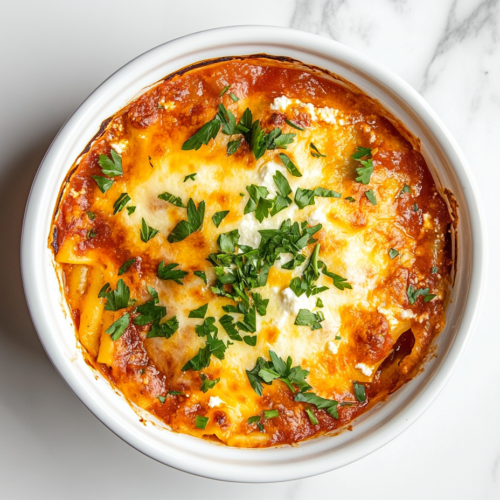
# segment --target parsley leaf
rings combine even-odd
[[[234,323],[234,318],[231,316],[226,314],[219,319],[219,321],[222,326],[231,340],[242,341],[242,339],[238,332],[238,331]]]
[[[349,196],[344,199],[352,203],[356,201],[352,196]]]
[[[159,323],[158,321],[153,322],[150,330],[147,335],[148,338],[161,337],[168,339],[177,331],[179,327],[179,322],[175,316],[163,323]]]
[[[222,252],[227,253],[232,253],[235,251],[235,247],[238,243],[240,237],[238,229],[225,233],[221,233],[217,241],[220,247]]]
[[[318,425],[319,423],[318,419],[316,417],[310,408],[306,408],[305,410],[311,423],[314,425]]]
[[[366,197],[372,204],[373,205],[377,205],[377,201],[374,193],[373,190],[368,190],[364,193]]]
[[[114,215],[122,210],[125,206],[131,199],[128,193],[122,193],[118,199],[115,202],[113,206],[114,209],[113,214]]]
[[[353,384],[357,401],[362,402],[366,401],[366,395],[365,386],[359,382],[353,381]]]
[[[415,303],[420,295],[427,295],[429,292],[429,288],[415,289],[411,283],[408,287],[407,291],[407,295],[409,302],[411,305],[415,304]]]
[[[336,400],[331,400],[320,397],[315,394],[311,392],[300,392],[295,395],[294,400],[298,402],[302,402],[311,404],[317,407],[316,408],[324,410],[335,419],[338,419],[339,417],[337,409],[338,403]]]
[[[171,203],[177,207],[186,208],[186,205],[183,204],[181,198],[177,197],[170,193],[166,192],[159,195],[158,194],[158,198]]]
[[[105,177],[93,175],[92,177],[96,182],[100,190],[103,194],[107,192],[110,189],[114,182],[114,179],[110,179]]]
[[[248,345],[254,347],[256,344],[257,340],[257,336],[253,336],[247,335],[243,337],[243,341]]]
[[[321,299],[319,298],[318,298],[316,303],[316,307],[319,308],[323,308],[324,306],[324,305]]]
[[[235,102],[239,101],[239,99],[235,94],[231,92],[229,95],[231,99]]]
[[[200,377],[202,381],[202,383],[200,387],[200,390],[204,393],[208,392],[208,390],[212,389],[216,384],[220,382],[220,378],[215,379],[213,380],[209,379],[207,375],[200,373]]]
[[[142,228],[140,233],[141,239],[142,241],[146,243],[150,240],[155,237],[159,230],[153,228],[148,226],[143,217],[142,219]]]
[[[187,221],[183,220],[177,224],[169,235],[167,239],[169,243],[173,243],[182,241],[200,228],[203,222],[205,211],[205,202],[203,201],[199,203],[198,208],[195,207],[194,201],[190,199],[187,206]]]
[[[355,160],[361,163],[362,167],[356,168],[356,172],[358,176],[355,181],[365,184],[365,185],[369,183],[374,170],[374,167],[370,148],[357,147],[355,153],[351,157]],[[369,157],[365,160],[362,160],[366,157]]]
[[[212,220],[214,224],[217,228],[219,227],[223,219],[229,214],[229,210],[225,211],[216,212],[212,217]]]
[[[95,229],[93,228],[91,228],[87,233],[86,237],[87,239],[91,239],[97,236],[97,233]]]
[[[189,180],[193,180],[194,181],[196,177],[197,173],[192,173],[190,174],[185,176],[183,183],[184,181],[184,183]]]
[[[400,195],[404,193],[410,193],[411,191],[411,187],[409,185],[405,184],[404,185],[400,193]]]
[[[101,154],[99,157],[99,164],[104,175],[111,177],[119,176],[123,175],[122,162],[122,157],[111,148],[111,159],[105,155]]]
[[[176,263],[171,263],[165,266],[163,259],[159,265],[157,274],[160,279],[165,280],[172,280],[178,284],[183,285],[182,280],[189,273],[175,268],[180,265]]]
[[[279,156],[285,166],[291,175],[295,176],[296,177],[301,177],[302,175],[298,169],[295,165],[286,154],[280,153],[279,152]]]
[[[322,157],[326,157],[326,155],[325,154],[321,154],[317,147],[311,142],[310,145],[310,147],[313,151],[310,152],[313,157],[318,158]]]
[[[355,153],[350,156],[355,160],[359,160],[367,156],[371,156],[371,153],[372,149],[370,148],[366,148],[360,147],[358,146]]]
[[[128,212],[128,214],[129,216],[135,212],[136,208],[136,206],[129,206],[131,207],[126,207]]]
[[[184,142],[181,149],[184,150],[196,150],[200,149],[202,145],[207,145],[211,139],[215,139],[221,127],[221,123],[216,114],[216,117],[201,127],[194,135]]]
[[[91,221],[95,220],[96,216],[93,212],[89,211],[86,212],[86,213],[88,217]]]
[[[438,267],[432,267],[431,269],[431,273],[434,274],[438,273]]]
[[[147,289],[149,294],[153,297],[155,303],[157,303],[159,302],[159,298],[158,293],[154,288],[148,285],[147,284]]]
[[[313,330],[321,329],[322,327],[320,323],[325,320],[323,313],[320,311],[314,313],[306,309],[300,309],[295,321],[294,325],[305,326],[309,326]]]
[[[203,271],[194,271],[194,273],[193,274],[203,280],[205,284],[208,284],[207,281],[206,273]]]
[[[270,419],[275,418],[279,416],[279,414],[278,410],[274,410],[276,409],[272,410],[265,410],[264,413],[264,418],[266,419]]]
[[[317,187],[314,191],[314,196],[321,197],[341,198],[341,194],[333,190],[329,190],[322,187]]]
[[[395,258],[395,257],[399,255],[399,253],[396,249],[392,248],[389,251],[389,256],[391,260]]]
[[[136,258],[131,258],[133,259],[128,260],[119,268],[118,275],[121,275],[128,271],[131,266],[133,265],[136,260]]]
[[[265,316],[267,312],[267,307],[269,303],[269,299],[262,299],[262,298],[261,294],[255,293],[251,293],[256,309],[256,310],[260,316]]]
[[[285,119],[285,122],[290,126],[298,130],[303,131],[306,129],[300,127],[291,121],[287,119]]]
[[[229,141],[227,145],[227,155],[229,156],[235,153],[239,148],[242,142],[243,138],[239,138],[239,139],[233,141]]]
[[[122,279],[119,279],[116,290],[112,290],[109,292],[104,292],[104,296],[107,300],[104,309],[110,311],[117,311],[120,309],[128,307],[129,302],[130,298],[130,290],[128,286],[124,282]],[[100,296],[104,289],[103,286],[99,295]]]
[[[297,188],[295,195],[294,200],[300,210],[307,206],[315,204],[314,195],[314,191],[309,189]]]
[[[111,340],[114,341],[118,340],[122,336],[124,332],[128,327],[130,322],[130,314],[127,312],[120,318],[113,323],[105,332],[111,335]]]
[[[198,308],[199,309],[191,310],[189,313],[189,318],[199,318],[203,319],[205,316],[207,312],[208,307],[208,303],[204,305]]]
[[[230,86],[231,85],[226,85],[221,92],[219,96],[220,97],[221,97],[229,90]]]
[[[335,287],[342,291],[347,288],[348,289],[352,289],[352,287],[347,281],[347,279],[340,276],[334,273],[328,271],[327,267],[325,265],[322,270],[322,273],[329,277],[333,279],[333,283]]]
[[[166,315],[167,311],[165,306],[157,305],[156,299],[152,299],[141,305],[136,308],[135,312],[140,313],[135,318],[133,322],[139,326],[144,326],[153,322],[159,323]]]
[[[436,297],[436,294],[426,294],[424,298],[424,302],[427,303],[431,301]]]
[[[196,428],[201,429],[205,429],[209,421],[209,419],[208,417],[200,416],[196,416],[195,423]]]

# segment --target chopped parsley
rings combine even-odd
[[[225,211],[216,212],[212,217],[212,220],[214,224],[217,228],[219,227],[223,219],[229,214],[229,210]]]
[[[405,184],[404,185],[400,193],[401,194],[406,193],[410,193],[411,191],[411,187],[409,185]]]
[[[366,197],[369,200],[372,205],[377,205],[377,201],[374,193],[373,190],[368,190],[364,193]]]
[[[206,273],[203,271],[194,271],[194,273],[193,274],[203,280],[205,284],[208,284],[207,281]]]
[[[130,207],[126,207],[128,212],[128,214],[129,216],[135,212],[136,208],[136,206],[128,206]]]
[[[110,189],[114,182],[114,179],[110,179],[105,177],[93,175],[92,177],[96,182],[100,190],[103,194],[107,192]]]
[[[311,147],[312,151],[310,151],[311,155],[316,158],[325,157],[326,157],[326,154],[322,154],[315,145],[311,142],[310,145],[310,149]]]
[[[86,237],[88,238],[86,239],[91,239],[97,236],[97,233],[95,229],[93,228],[91,228],[87,233]]]
[[[86,213],[88,217],[91,221],[95,220],[96,216],[92,211],[87,211]]]
[[[318,419],[316,417],[310,408],[306,408],[305,410],[312,425],[318,425],[319,423]]]
[[[200,377],[202,381],[200,388],[200,390],[204,393],[208,392],[208,390],[212,389],[216,384],[220,382],[220,378],[215,379],[213,380],[209,379],[209,377],[203,373],[200,373]]]
[[[272,409],[274,410],[265,410],[264,413],[264,418],[266,419],[270,419],[275,418],[279,416],[279,414],[278,410]]]
[[[418,212],[419,208],[417,203],[415,203],[413,207],[414,212]]]
[[[295,401],[307,403],[314,405],[316,408],[324,410],[335,419],[339,418],[337,407],[339,403],[335,400],[331,400],[323,398],[318,396],[312,392],[298,392],[295,397]]]
[[[229,95],[229,96],[234,102],[238,102],[239,100],[239,99],[235,94],[231,92]]]
[[[324,306],[324,305],[321,299],[319,298],[318,298],[316,303],[316,307],[319,308],[323,308]]]
[[[279,156],[285,166],[290,174],[296,177],[301,177],[302,175],[296,166],[287,155],[283,153],[279,153]]]
[[[353,381],[353,384],[357,401],[362,402],[366,401],[366,395],[365,386],[359,382]]]
[[[186,205],[183,204],[181,198],[177,197],[170,193],[166,192],[162,193],[163,194],[158,195],[158,198],[171,203],[177,207],[186,208]]]
[[[314,313],[306,309],[300,309],[294,324],[300,326],[308,326],[314,331],[322,328],[320,323],[325,320],[324,314],[320,311]]]
[[[389,251],[389,256],[391,260],[395,258],[395,257],[399,255],[399,253],[396,249],[392,248]]]
[[[202,226],[205,212],[205,201],[200,202],[197,209],[193,200],[189,199],[187,206],[187,220],[182,220],[177,224],[167,238],[168,243],[173,243],[182,241]]]
[[[229,156],[235,153],[239,148],[242,142],[243,138],[239,138],[239,139],[233,141],[229,141],[227,145],[227,155]]]
[[[159,230],[153,228],[147,225],[147,224],[144,218],[142,218],[142,226],[140,234],[141,240],[146,243],[150,240],[155,237]]]
[[[220,318],[219,321],[221,325],[224,329],[231,340],[239,341],[243,340],[239,333],[237,328],[235,324],[235,321],[233,317],[227,314],[226,314]]]
[[[312,253],[301,277],[296,277],[292,279],[289,286],[298,297],[305,293],[309,297],[320,293],[329,289],[325,286],[319,288],[315,283],[320,275],[319,273],[320,269],[324,264],[320,261],[318,259],[320,248],[319,242],[315,247]],[[321,328],[317,319],[314,323],[315,329]],[[310,326],[309,323],[298,322],[297,324],[306,324]],[[304,320],[300,319],[298,321],[306,321],[304,315]],[[297,318],[301,315],[299,311],[299,315]],[[307,316],[305,312],[303,314]],[[282,267],[285,268],[286,265]],[[320,320],[323,321],[324,318]]]
[[[221,97],[229,90],[230,86],[231,85],[226,85],[221,92],[219,96],[220,97]]]
[[[299,187],[296,191],[294,200],[298,207],[302,209],[310,205],[315,205],[315,197],[325,197],[340,198],[341,194],[335,191],[331,190],[322,187],[318,187],[313,190],[300,188]]]
[[[107,334],[110,334],[112,342],[118,340],[123,334],[128,327],[130,322],[130,314],[127,312],[121,317],[112,324],[106,331]]]
[[[356,181],[366,185],[369,184],[372,175],[374,170],[373,162],[372,157],[372,150],[369,148],[357,147],[355,153],[351,157],[355,160],[359,162],[362,166],[356,169],[356,173],[359,175],[356,177]]]
[[[345,289],[352,289],[352,286],[348,283],[347,279],[340,276],[334,273],[328,271],[328,270],[325,264],[322,269],[322,273],[331,278],[332,278],[334,286],[338,289],[342,291]]]
[[[153,288],[148,286],[148,292],[152,295],[153,299],[137,307],[134,312],[138,313],[134,320],[134,324],[141,326],[151,324],[151,328],[147,335],[148,338],[158,337],[169,338],[179,329],[179,322],[175,316],[171,318],[163,323],[160,323],[162,319],[166,316],[167,311],[165,306],[158,305],[158,294]]]
[[[189,180],[193,180],[194,181],[196,177],[197,173],[192,173],[190,174],[185,176],[183,183],[184,181],[184,183]]]
[[[119,176],[123,175],[122,162],[122,157],[112,149],[110,150],[111,158],[102,154],[99,157],[99,164],[104,175],[111,177]]]
[[[424,302],[427,303],[431,301],[436,297],[436,294],[426,294],[424,298]]]
[[[199,318],[203,319],[205,316],[207,312],[208,308],[208,303],[194,310],[190,310],[188,317],[191,318]]]
[[[349,196],[344,199],[352,203],[356,201],[355,198],[351,197],[353,196]]]
[[[433,266],[431,269],[431,273],[434,274],[438,273],[438,267]]]
[[[291,121],[287,119],[285,119],[285,122],[290,126],[300,131],[304,131],[305,129],[299,126]]]
[[[157,399],[161,402],[159,403],[164,404],[166,400],[166,396],[158,396],[158,398]]]
[[[123,279],[120,278],[117,283],[117,287],[116,290],[110,290],[109,284],[104,285],[99,293],[99,297],[103,297],[107,299],[104,309],[108,311],[117,311],[124,308],[128,307],[130,298],[130,290],[128,286],[124,283]]]
[[[120,267],[118,271],[118,275],[121,275],[128,271],[131,266],[133,265],[136,260],[136,258],[131,258],[133,259],[128,260]]]
[[[407,295],[409,302],[411,305],[415,304],[415,303],[420,295],[424,296],[428,294],[429,294],[429,288],[416,289],[411,283],[408,287],[407,291]]]
[[[205,429],[209,421],[209,417],[199,416],[200,415],[196,416],[195,423],[196,428],[201,429]]]
[[[131,199],[128,193],[122,193],[119,197],[115,202],[113,206],[114,209],[113,214],[114,215],[122,210],[127,204]]]
[[[188,272],[178,269],[174,269],[180,265],[176,263],[171,263],[165,266],[163,259],[159,265],[157,274],[160,279],[165,280],[171,280],[181,285],[183,285],[182,281],[187,274],[189,274]]]

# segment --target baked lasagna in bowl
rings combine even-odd
[[[288,58],[259,55],[205,61],[168,75],[106,121],[84,151],[75,161],[61,187],[48,236],[62,290],[87,363],[104,376],[134,406],[147,411],[172,430],[236,447],[259,448],[300,442],[319,435],[339,433],[418,374],[432,351],[432,342],[444,328],[452,281],[453,198],[440,191],[421,153],[418,140],[380,104],[347,81],[327,71]]]

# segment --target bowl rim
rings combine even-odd
[[[430,106],[408,83],[388,69],[353,49],[335,41],[288,28],[244,25],[212,29],[191,34],[172,40],[150,50],[132,60],[109,77],[86,99],[61,128],[44,157],[33,182],[25,212],[21,243],[21,263],[23,283],[28,306],[33,322],[45,351],[60,374],[88,409],[116,435],[144,454],[160,462],[183,471],[214,479],[243,482],[270,482],[292,480],[323,473],[348,464],[365,456],[391,441],[419,418],[442,390],[456,367],[469,339],[482,302],[487,260],[487,250],[484,219],[476,185],[464,156],[450,133]],[[242,463],[232,461],[233,453],[210,452],[196,456],[194,449],[206,446],[194,441],[178,448],[160,447],[149,442],[127,422],[122,422],[104,406],[67,359],[67,355],[59,345],[51,327],[52,318],[44,303],[44,290],[47,274],[36,269],[41,257],[39,232],[36,228],[40,226],[48,205],[54,207],[55,201],[43,193],[52,180],[51,171],[61,168],[67,172],[68,168],[57,166],[59,155],[71,137],[88,117],[90,110],[109,98],[120,83],[133,80],[137,74],[144,74],[159,61],[175,61],[175,56],[191,57],[193,63],[207,57],[196,57],[198,52],[224,47],[228,55],[239,55],[238,46],[261,45],[264,52],[276,55],[287,55],[287,50],[314,54],[323,59],[334,58],[371,77],[401,98],[426,125],[443,149],[460,183],[470,219],[472,254],[468,294],[454,338],[426,386],[395,416],[368,435],[338,449],[322,448],[321,452],[295,457],[297,447],[290,447],[278,455],[281,461],[262,460],[260,464],[253,461],[256,455],[263,456],[256,450],[240,449],[238,456],[243,457]],[[137,96],[129,95],[129,101]]]

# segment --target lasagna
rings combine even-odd
[[[206,61],[168,75],[105,122],[69,171],[56,206],[49,240],[61,285],[85,359],[132,403],[150,413],[174,431],[237,447],[265,447],[296,443],[315,436],[338,433],[417,374],[432,351],[432,341],[444,326],[452,272],[451,235],[452,217],[414,138],[386,110],[347,81],[325,71],[288,59],[261,55]]]

